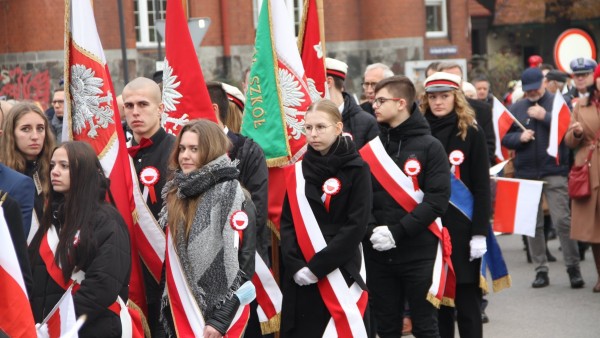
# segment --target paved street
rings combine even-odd
[[[495,294],[491,293],[487,297],[490,302],[486,312],[490,318],[490,322],[484,325],[484,337],[491,338],[523,337],[530,338],[560,338],[565,337],[572,338],[595,338],[600,337],[600,294],[591,291],[597,280],[597,276],[590,250],[586,253],[586,259],[581,263],[582,274],[586,283],[585,288],[576,290],[571,289],[559,246],[558,239],[549,242],[551,252],[557,257],[558,261],[550,264],[550,286],[536,290],[530,287],[535,275],[533,265],[527,263],[520,235],[505,235],[498,238],[513,281],[512,287]]]

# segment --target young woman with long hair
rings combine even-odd
[[[166,202],[160,215],[159,223],[168,229],[166,274],[166,290],[163,297],[161,318],[168,336],[202,335],[206,338],[219,338],[225,335],[232,337],[240,337],[248,319],[243,313],[252,299],[253,287],[249,281],[254,273],[255,241],[255,212],[251,201],[242,189],[237,179],[239,172],[227,155],[230,145],[228,138],[217,124],[207,120],[195,120],[185,125],[177,137],[169,162],[169,168],[174,172],[163,189],[163,198]],[[200,310],[201,316],[187,308],[182,306],[178,299],[188,303]],[[234,322],[237,312],[242,312],[241,319]],[[196,328],[188,332],[186,328]]]
[[[486,240],[488,233],[490,213],[489,160],[484,132],[476,123],[474,113],[461,90],[461,80],[459,76],[443,72],[436,72],[425,80],[425,94],[420,107],[431,128],[432,135],[438,139],[445,148],[451,170],[451,194],[450,205],[442,219],[442,224],[449,230],[452,246],[451,258],[456,276],[456,294],[455,298],[456,314],[453,308],[442,305],[439,314],[439,327],[441,337],[454,337],[454,320],[456,316],[460,337],[482,337],[482,324],[481,309],[482,291],[479,286],[481,258],[487,249]],[[466,193],[457,198],[459,189]],[[478,207],[473,207],[476,200]]]
[[[40,323],[50,312],[71,284],[75,284],[72,290],[76,316],[87,315],[87,320],[79,332],[80,337],[121,337],[122,329],[119,314],[114,305],[120,299],[123,303],[127,302],[131,262],[129,235],[125,222],[117,210],[106,198],[110,183],[104,172],[94,151],[88,143],[77,141],[64,143],[52,153],[50,162],[51,188],[49,195],[49,204],[44,213],[40,229],[35,236],[30,247],[32,254],[33,294],[30,301],[36,322]]]
[[[5,114],[2,127],[3,132],[0,136],[0,161],[5,165],[32,178],[36,188],[36,197],[34,203],[34,209],[37,216],[36,220],[38,224],[41,219],[44,207],[51,189],[50,184],[50,159],[55,146],[54,137],[45,114],[36,104],[29,102],[24,102],[15,105]]]
[[[366,232],[372,204],[371,175],[368,166],[359,155],[352,141],[342,135],[343,127],[342,118],[337,106],[331,100],[321,100],[311,106],[305,116],[305,129],[308,146],[303,160],[288,168],[286,181],[287,189],[281,219],[281,245],[284,274],[281,282],[283,294],[281,337],[315,337],[323,335],[330,321],[336,322],[335,326],[344,326],[337,321],[350,322],[352,329],[345,335],[358,337],[367,335],[368,327],[362,319],[367,303],[358,301],[363,295],[366,301],[364,266],[360,244]],[[353,304],[341,315],[333,310],[332,303],[349,301]],[[334,289],[341,299],[326,290]]]

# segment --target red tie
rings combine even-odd
[[[129,154],[132,158],[135,158],[138,152],[142,149],[149,147],[153,145],[152,139],[142,138],[139,143],[138,145],[132,146],[127,149]]]

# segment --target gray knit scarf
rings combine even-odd
[[[165,184],[163,191],[164,201],[168,191],[177,186],[177,198],[182,199],[197,197],[201,195],[201,199],[196,210],[192,226],[187,241],[183,224],[179,225],[176,238],[176,250],[189,286],[206,320],[211,318],[215,310],[221,306],[239,287],[243,272],[239,269],[238,252],[234,245],[234,231],[230,225],[230,217],[236,210],[241,210],[244,197],[240,184],[236,179],[239,173],[234,164],[227,156],[223,155],[194,172],[187,174],[177,171],[173,179]],[[168,218],[166,207],[164,205],[159,217],[159,223],[164,227]],[[165,292],[163,296],[163,307],[168,305]]]

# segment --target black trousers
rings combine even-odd
[[[427,337],[439,337],[437,318],[437,309],[426,299],[431,282],[434,260],[424,260],[405,264],[390,265],[368,260],[366,264],[370,303],[376,321],[377,333],[380,338],[397,337],[401,336],[405,306],[405,301],[408,301],[413,326],[412,333],[416,338]]]
[[[454,338],[455,334],[455,329],[454,322],[456,318],[458,329],[461,338],[480,338],[483,336],[482,329],[481,307],[482,297],[482,292],[478,284],[472,284],[457,284],[456,289],[455,304],[456,308],[441,306],[439,313],[439,324],[440,336],[443,338]]]

